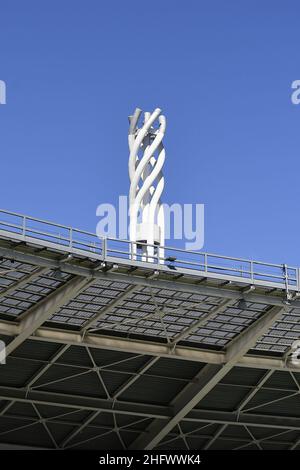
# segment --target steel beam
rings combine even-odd
[[[91,328],[93,324],[94,324],[101,318],[106,314],[108,314],[111,310],[112,309],[118,306],[121,301],[125,300],[135,291],[140,287],[136,285],[132,285],[123,292],[117,297],[110,302],[107,306],[103,307],[103,305],[101,311],[96,311],[94,316],[87,321],[84,325],[82,329],[84,331]]]
[[[297,441],[291,445],[289,450],[293,450],[297,449],[297,448],[300,444],[300,439],[297,439],[299,440],[295,440]]]
[[[26,388],[29,389],[43,376],[52,365],[56,363],[56,362],[66,351],[69,347],[69,345],[65,345],[61,347],[60,347],[59,351],[55,353],[55,355],[50,359],[48,363],[41,368],[35,375],[31,377],[30,381],[26,384]]]
[[[144,373],[156,363],[159,358],[155,357],[149,361],[139,370],[137,374],[132,377],[115,392],[112,397],[114,401],[126,390],[132,385],[134,384],[136,380],[140,378]],[[100,410],[90,414],[86,420],[82,423],[80,427],[71,432],[62,442],[61,447],[63,448],[77,435],[85,429],[85,427],[89,425],[100,413]]]
[[[230,299],[225,299],[218,305],[214,307],[200,318],[201,319],[197,320],[191,325],[183,331],[176,336],[171,342],[173,343],[171,344],[176,344],[181,341],[183,340],[198,328],[199,328],[204,324],[211,319],[216,315],[219,314],[225,310],[232,302]]]
[[[225,362],[225,355],[222,351],[206,350],[202,350],[188,346],[178,346],[172,349],[169,345],[153,341],[139,340],[98,335],[89,333],[84,336],[78,332],[70,331],[63,329],[56,329],[41,327],[35,331],[34,336],[30,336],[30,340],[34,340],[87,347],[99,349],[106,349],[123,352],[129,352],[135,354],[150,355],[160,357],[166,357],[172,359],[178,359],[213,364],[221,364]],[[263,356],[263,352],[261,356],[257,355],[253,356],[248,355],[240,358],[237,365],[241,367],[245,367],[299,372],[299,367],[286,362],[281,358]],[[8,336],[13,336],[18,334],[20,327],[15,323],[0,320],[0,334]]]
[[[171,415],[168,407],[136,402],[125,402],[109,400],[105,398],[100,398],[88,397],[81,395],[74,395],[63,393],[51,392],[38,390],[27,390],[25,387],[21,389],[10,387],[0,386],[0,400],[12,400],[16,402],[31,403],[60,407],[65,408],[92,411],[101,411],[111,413],[124,414],[134,416],[139,416],[147,418],[155,418],[157,417],[165,419]]]
[[[216,410],[205,410],[198,408],[194,408],[183,420],[184,422],[203,423],[223,424],[230,425],[244,426],[246,425],[255,427],[294,430],[300,430],[300,418],[293,416],[275,415],[262,413],[262,414],[252,412],[250,413],[244,413],[239,416],[237,415],[236,411],[231,412]]]
[[[283,313],[283,308],[279,307],[273,307],[266,312],[248,328],[238,336],[236,340],[232,341],[226,350],[225,361],[225,365],[221,365],[206,364],[196,376],[193,382],[186,387],[172,402],[173,414],[172,418],[166,421],[159,419],[153,421],[146,431],[137,438],[130,447],[132,449],[141,449],[150,450],[156,447],[163,438],[193,409],[238,362],[256,342],[272,325]]]
[[[57,243],[48,242],[48,241],[30,237],[23,235],[0,230],[0,237],[10,241],[18,245],[21,242],[26,243],[30,246],[40,247],[43,249],[47,249],[48,253],[52,251],[55,253],[59,252],[65,257],[69,255],[79,256],[96,261],[104,261],[111,263],[118,263],[122,262],[122,265],[126,267],[131,267],[132,265],[149,270],[153,269],[148,262],[137,261],[116,256],[107,256],[104,249],[101,255],[72,247],[62,246]],[[282,277],[282,283],[265,280],[245,278],[242,275],[238,276],[228,274],[227,269],[220,267],[220,271],[217,273],[207,270],[206,271],[196,270],[176,266],[175,274],[186,274],[189,276],[193,276],[197,279],[209,278],[214,279],[222,279],[229,282],[237,282],[247,288],[252,285],[267,287],[277,289],[288,289],[291,291],[298,291],[298,286],[294,285],[287,285],[287,284]],[[168,272],[168,266],[161,264],[156,264],[156,269],[164,273]],[[222,274],[223,270],[227,274]],[[241,260],[242,263],[247,260]]]
[[[270,378],[274,371],[272,370],[268,370],[264,375],[257,385],[246,395],[240,403],[237,409],[238,413],[242,412],[245,407],[254,397],[265,383]]]
[[[140,377],[156,363],[159,359],[159,357],[155,357],[153,358],[152,358],[133,376],[124,384],[118,389],[117,389],[113,395],[113,400],[115,400],[121,395],[137,381]]]
[[[1,444],[0,442],[0,451],[3,450],[8,450],[12,451],[19,450],[49,450],[49,448],[36,446],[32,446],[13,444],[6,443]]]
[[[76,429],[70,432],[72,433],[68,434],[66,438],[64,438],[60,445],[61,448],[64,448],[68,443],[85,429],[101,412],[99,410],[91,413],[90,413],[89,417]]]
[[[238,290],[230,289],[223,287],[216,287],[194,284],[192,280],[190,284],[175,279],[171,280],[159,279],[147,279],[147,275],[153,270],[153,266],[148,266],[145,269],[145,277],[139,276],[132,273],[121,274],[116,272],[106,272],[65,262],[61,263],[59,260],[51,259],[33,254],[23,253],[12,249],[0,247],[0,256],[17,259],[17,261],[24,262],[53,269],[60,269],[70,274],[86,277],[93,277],[97,279],[124,282],[145,286],[157,288],[162,288],[174,290],[175,285],[177,290],[185,292],[207,295],[208,296],[220,297],[233,300],[240,300],[242,297],[245,301],[281,306],[286,297],[273,295],[255,294],[255,292],[243,293]],[[291,307],[300,308],[300,300],[294,300],[289,303]],[[199,279],[199,275],[195,273],[194,280]],[[189,271],[189,279],[193,276]],[[134,266],[134,261],[131,265]]]
[[[4,296],[8,296],[9,295],[13,292],[18,289],[20,289],[26,285],[27,284],[34,281],[44,273],[48,271],[48,268],[39,267],[27,276],[24,276],[23,278],[4,289],[0,292],[0,298]]]
[[[204,447],[205,450],[208,450],[221,435],[223,433],[227,426],[227,424],[221,424],[217,432],[215,434],[208,442]]]
[[[6,356],[10,354],[27,339],[47,320],[60,308],[69,301],[83,289],[85,288],[93,282],[90,278],[83,278],[78,276],[68,281],[28,310],[24,315],[18,327],[18,331],[17,335],[6,347]]]
[[[34,391],[26,394],[26,389],[22,389],[0,386],[0,399],[24,403],[33,403],[37,405],[46,405],[65,408],[71,410],[87,410],[93,412],[100,412],[111,413],[148,418],[158,418],[167,422],[172,416],[172,409],[167,406],[154,405],[146,403],[118,402],[113,406],[112,402],[105,399],[94,398],[61,393]],[[246,426],[244,425],[262,428],[270,428],[286,430],[295,430],[300,431],[300,419],[292,416],[278,416],[253,413],[249,414],[245,413],[240,416],[238,420],[236,412],[227,412],[216,410],[204,410],[196,408],[192,410],[188,415],[183,418],[183,422],[202,423],[213,423],[223,425]]]

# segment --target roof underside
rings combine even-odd
[[[21,241],[11,235],[0,239],[0,338],[6,342],[8,356],[5,365],[0,365],[0,442],[3,447],[13,445],[41,448],[108,449],[144,448],[149,449],[281,449],[300,448],[300,370],[291,364],[288,354],[293,343],[299,336],[300,303],[297,299],[287,302],[287,292],[282,286],[276,287],[261,282],[256,284],[242,279],[230,280],[220,274],[212,277],[172,269],[156,271],[151,264],[106,260],[71,254],[62,247],[51,247],[25,239]]]

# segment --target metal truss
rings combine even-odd
[[[215,284],[185,273],[169,272],[133,262],[129,265],[120,260],[118,265],[82,257],[71,257],[59,252],[43,255],[43,251],[8,244],[0,247],[0,256],[21,263],[19,280],[12,277],[12,267],[7,274],[9,282],[0,292],[5,307],[23,302],[23,312],[17,315],[2,314],[0,321],[0,334],[10,338],[7,347],[8,361],[36,362],[36,369],[21,387],[0,384],[0,419],[16,420],[16,428],[12,427],[0,433],[0,437],[11,435],[16,431],[40,424],[49,439],[49,446],[56,449],[78,448],[88,446],[112,433],[121,449],[151,449],[179,445],[186,449],[193,449],[193,438],[203,441],[200,448],[213,449],[227,442],[234,448],[252,448],[263,449],[265,445],[281,445],[293,449],[300,445],[300,419],[292,413],[279,418],[277,414],[265,410],[299,397],[300,391],[298,370],[288,359],[288,355],[264,354],[263,350],[252,352],[258,341],[264,346],[275,343],[282,331],[297,335],[297,323],[300,301],[296,296],[288,299],[285,290],[270,290],[268,284],[260,289],[241,282],[234,283],[215,276]],[[165,380],[169,388],[178,386],[178,391],[168,403],[125,397],[145,381]],[[232,410],[208,409],[200,405],[221,386],[228,394],[238,386],[241,396]],[[191,363],[199,365],[194,377],[174,376],[165,367],[163,375],[156,371],[162,360],[182,360],[182,367]],[[255,369],[261,372],[259,380],[253,386],[230,382],[230,374],[237,366],[245,370]],[[43,276],[52,280],[56,271],[66,277],[29,307],[24,307],[27,297],[35,296]],[[21,346],[30,345],[33,349],[42,343],[57,345],[55,352],[47,359],[23,357]],[[99,394],[82,395],[68,390],[68,383],[92,376]],[[87,365],[66,362],[65,357],[76,345],[89,360]],[[95,356],[98,349],[112,353],[128,355],[100,366]],[[19,426],[17,422],[20,417],[13,412],[17,404],[31,405],[34,416],[21,417],[26,423]],[[293,386],[277,386],[269,382],[279,370],[291,378]],[[205,329],[208,338],[215,341],[210,348],[200,347],[196,340],[190,342],[193,335],[201,335]],[[53,423],[69,426],[71,431],[60,440],[50,427]],[[146,322],[152,322],[152,337],[139,333]],[[48,417],[43,412],[44,406],[64,411]],[[114,389],[106,377],[107,373],[116,375],[118,385]],[[125,370],[123,365],[137,359],[142,360],[137,367]],[[239,437],[230,435],[231,428],[238,426],[244,434]],[[76,422],[70,417],[85,411],[85,416]],[[227,340],[219,343],[216,336],[220,331]],[[101,418],[107,415],[111,418],[110,424],[101,423]],[[257,429],[270,430],[267,436],[258,435]],[[78,326],[66,323],[69,318],[78,320]],[[56,375],[55,369],[64,367],[64,375]],[[64,392],[54,390],[63,383],[65,387]],[[93,289],[107,292],[92,294],[89,288]],[[64,318],[60,326],[54,315]],[[299,437],[290,437],[290,432],[299,433]],[[284,320],[285,326],[273,327]],[[123,418],[130,419],[130,423],[122,423]],[[292,335],[286,336],[288,345]],[[137,330],[126,330],[133,325]],[[21,267],[25,263],[31,270]],[[20,294],[25,293],[24,302]]]
[[[256,342],[259,337],[267,331],[276,319],[280,317],[283,309],[279,307],[273,307],[266,313],[231,344],[226,351],[226,361],[223,366],[207,364],[195,378],[195,383],[188,385],[184,391],[171,403],[173,410],[173,417],[166,423],[160,420],[155,420],[150,426],[144,435],[143,434],[132,444],[132,448],[137,449],[152,449],[195,407],[238,362],[239,358],[243,356]]]
[[[62,306],[84,288],[91,284],[93,280],[79,277],[75,277],[59,288],[29,310],[28,310],[18,326],[18,334],[8,345],[6,349],[6,355],[10,354],[21,344],[35,332],[37,328],[43,324],[50,316],[54,314],[56,310]]]
[[[20,289],[27,284],[34,281],[44,273],[48,271],[48,269],[46,268],[38,268],[33,271],[33,272],[22,277],[22,279],[18,281],[14,282],[8,287],[1,290],[0,294],[0,298],[4,296],[7,296],[11,294],[17,290]]]
[[[215,364],[222,364],[225,360],[225,353],[218,351],[210,351],[181,346],[177,346],[173,348],[165,344],[145,341],[107,336],[102,336],[88,333],[83,336],[78,332],[46,328],[47,327],[39,327],[30,338],[32,341],[40,341],[51,342],[69,345],[85,346],[100,349],[105,349],[117,351],[121,351],[138,354],[146,354],[153,355],[157,357],[163,357]],[[242,367],[266,369],[289,371],[293,371],[297,372],[299,369],[291,363],[286,363],[283,359],[279,358],[253,356],[249,354],[240,358],[237,365]],[[18,335],[18,326],[10,322],[0,321],[0,334],[10,335]]]
[[[289,445],[295,447],[299,444],[286,441],[274,440],[274,438],[295,431],[300,431],[300,425],[295,423],[283,424],[285,423],[278,424],[278,418],[275,416],[254,415],[246,416],[242,419],[236,422],[236,413],[229,413],[225,414],[221,412],[212,411],[204,413],[200,410],[196,410],[191,417],[185,417],[182,421],[183,424],[188,422],[199,423],[199,426],[190,431],[183,432],[181,425],[175,433],[171,431],[168,435],[168,439],[157,445],[156,448],[163,447],[171,441],[176,441],[180,438],[184,438],[185,442],[190,437],[198,437],[207,440],[206,448],[210,448],[215,442],[225,440],[235,442],[245,442],[235,448],[245,447],[254,443],[254,441],[260,443],[266,441],[270,441],[275,445],[279,444]],[[24,417],[27,423],[0,433],[0,440],[2,435],[12,433],[17,430],[30,428],[32,426],[40,423],[45,424],[53,422],[64,425],[69,425],[75,428],[68,437],[58,444],[56,443],[55,439],[50,439],[56,444],[55,447],[64,448],[72,447],[72,440],[88,426],[95,431],[95,435],[90,439],[98,439],[106,428],[106,433],[110,433],[115,432],[115,428],[106,425],[93,423],[94,420],[104,411],[100,408],[92,410],[90,406],[86,407],[73,404],[70,408],[65,402],[63,406],[70,410],[50,417],[43,417],[39,411],[39,407],[46,403],[51,406],[57,407],[57,403],[40,400],[30,399],[26,402],[31,404],[37,413],[37,418]],[[222,435],[228,426],[236,426],[251,430],[249,439]],[[87,419],[82,423],[77,423],[73,421],[68,421],[68,416],[80,411],[83,409],[88,410],[90,413]],[[137,414],[135,419],[128,425],[120,426],[119,429],[128,428],[128,431],[136,434],[136,430],[130,430],[130,426],[144,421],[154,415],[150,415]],[[127,412],[118,410],[111,409],[110,413],[115,416],[114,419],[117,420],[117,416],[124,415],[132,416],[132,411],[129,405]],[[270,434],[264,437],[254,438],[255,429],[259,428],[270,429]],[[13,419],[17,420],[20,418],[8,412],[12,404],[21,399],[11,402],[2,409],[2,415],[6,415]],[[219,430],[214,434],[209,433],[209,428],[215,424],[219,424]],[[170,415],[170,411],[167,406],[160,416],[166,418]],[[207,434],[197,434],[200,430],[207,429]],[[215,417],[204,418],[208,413],[213,414]],[[84,441],[76,441],[75,446],[79,445]],[[150,406],[146,404],[141,404],[141,408]],[[288,419],[293,420],[292,416]]]
[[[177,272],[173,273],[170,271],[169,275],[175,279],[171,280],[161,277],[158,281],[156,276],[151,278],[151,273],[160,273],[157,267],[146,267],[148,271],[143,277],[135,274],[135,270],[129,268],[124,275],[117,270],[112,272],[99,269],[99,262],[94,262],[95,267],[85,267],[79,263],[75,264],[70,261],[62,254],[61,260],[47,258],[34,253],[23,253],[12,248],[0,247],[0,257],[4,257],[15,260],[22,263],[29,263],[37,266],[46,267],[50,269],[60,269],[69,274],[87,277],[92,277],[96,280],[107,280],[123,282],[128,282],[135,285],[155,287],[158,288],[174,289],[174,280],[178,277],[175,284],[177,289],[193,294],[200,294],[217,297],[221,295],[223,299],[239,300],[243,299],[246,302],[255,302],[264,304],[281,306],[286,297],[284,294],[280,296],[268,294],[256,293],[255,290],[246,292],[241,289],[230,289],[226,288],[227,282],[223,288],[200,284],[196,279],[190,283],[180,281],[181,277]],[[300,301],[296,298],[289,303],[296,308],[300,308]],[[233,282],[228,285],[233,287]],[[271,293],[275,289],[269,289]],[[252,285],[248,283],[246,286]]]

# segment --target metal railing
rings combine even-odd
[[[291,288],[299,290],[299,268],[288,266],[284,264],[276,264],[200,252],[191,251],[170,247],[164,247],[164,256],[161,256],[161,248],[154,246],[154,255],[146,256],[142,254],[140,249],[142,245],[151,246],[126,240],[110,238],[100,238],[94,233],[46,221],[4,210],[0,210],[0,234],[14,235],[18,238],[34,241],[42,241],[50,245],[63,247],[76,252],[99,257],[104,260],[115,259],[122,260],[128,260],[133,262],[164,266],[171,270],[189,270],[196,271],[213,276],[238,277],[248,281],[253,284],[258,281],[282,285],[287,290]]]

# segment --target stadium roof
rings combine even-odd
[[[0,366],[0,448],[149,449],[300,449],[300,369],[290,359],[291,346],[299,336],[299,268],[167,248],[164,262],[158,258],[149,262],[132,255],[131,242],[111,239],[100,240],[93,234],[0,210],[0,338],[6,342],[7,364]]]

